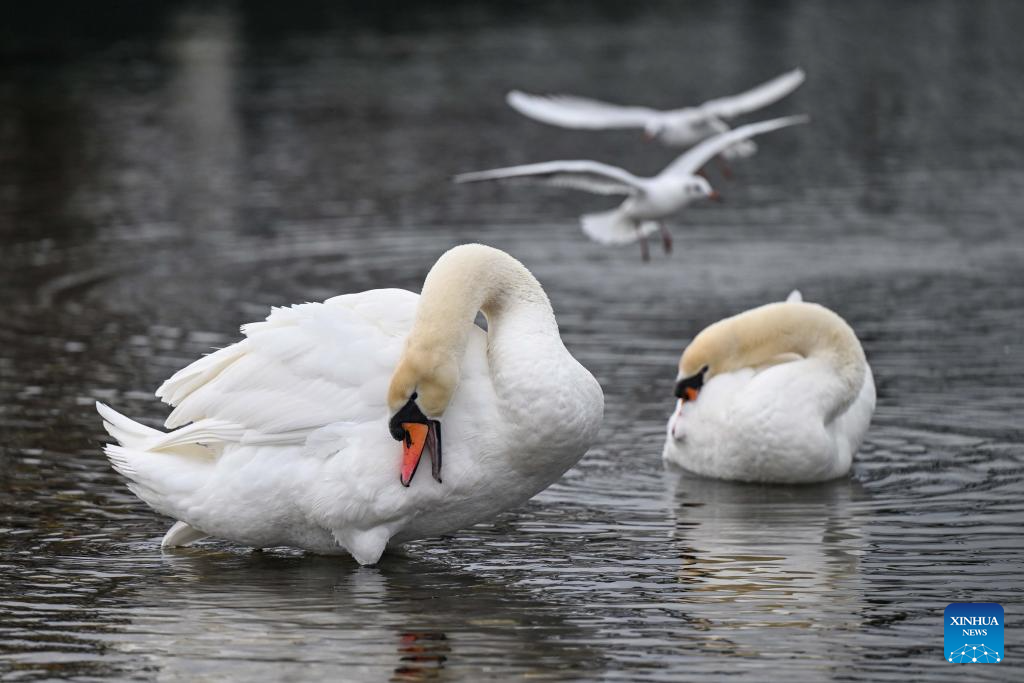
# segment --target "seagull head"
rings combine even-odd
[[[707,179],[699,175],[696,175],[685,178],[683,185],[683,190],[690,201],[702,198],[707,198],[716,201],[721,201],[721,197],[717,191],[712,187]]]

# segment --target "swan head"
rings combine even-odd
[[[707,374],[709,370],[709,366],[705,365],[697,371],[687,375],[681,370],[675,384],[674,395],[683,403],[696,400],[705,382]]]
[[[442,441],[441,436],[441,418],[458,383],[458,362],[442,353],[408,348],[392,377],[388,392],[389,430],[392,437],[403,443],[403,455],[400,476],[401,485],[408,487],[426,450],[431,460],[433,478],[440,483]]]
[[[702,330],[685,349],[680,360],[677,378],[677,395],[682,400],[695,400],[702,387],[717,375],[730,373],[745,368],[762,368],[810,357],[822,358],[846,386],[850,395],[855,396],[863,380],[866,362],[863,350],[853,331],[841,317],[823,306],[794,300],[767,304],[719,321]]]

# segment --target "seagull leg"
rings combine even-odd
[[[644,262],[650,261],[650,255],[649,248],[646,236],[642,232],[640,224],[636,224],[635,228],[641,248],[641,255]]]
[[[658,221],[659,230],[661,237],[664,253],[671,254],[673,247],[673,240],[671,232],[666,227],[663,222]]]
[[[720,170],[724,178],[728,180],[733,180],[734,176],[733,172],[727,161],[721,155],[717,159]]]

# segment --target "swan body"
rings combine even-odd
[[[869,425],[876,399],[872,372],[853,330],[836,314],[820,305],[804,303],[796,292],[785,302],[763,306],[716,323],[699,334],[683,354],[677,386],[678,404],[668,423],[663,458],[695,474],[714,478],[754,482],[803,483],[830,480],[847,474]]]
[[[326,554],[349,553],[361,564],[374,564],[388,546],[454,531],[518,505],[554,482],[581,457],[596,437],[603,414],[603,394],[595,379],[564,349],[547,296],[526,268],[503,252],[479,245],[464,245],[442,256],[427,277],[422,295],[395,289],[374,290],[274,310],[265,321],[243,326],[245,339],[192,363],[163,383],[156,395],[176,407],[167,420],[168,433],[144,426],[98,404],[107,431],[121,443],[105,448],[113,467],[130,480],[129,488],[155,510],[178,520],[164,539],[164,545],[180,545],[211,535],[255,547],[286,545]],[[444,460],[437,481],[424,471],[407,482],[398,473],[404,447],[389,432],[389,417],[398,414],[404,403],[443,423]],[[478,309],[488,317],[488,332],[472,323]]]
[[[700,105],[664,111],[640,106],[625,106],[569,95],[539,96],[511,90],[506,99],[509,105],[524,115],[541,122],[570,129],[642,129],[646,138],[656,139],[666,146],[679,147],[690,147],[706,139],[731,130],[726,121],[769,105],[788,95],[804,82],[805,74],[802,69],[794,69],[743,93],[710,100]],[[721,155],[727,159],[750,157],[757,151],[756,144],[750,140],[740,140],[722,150]]]
[[[661,232],[666,253],[671,250],[671,237],[662,223],[664,219],[700,198],[717,198],[717,193],[699,172],[706,163],[726,149],[755,136],[808,121],[806,116],[789,116],[747,125],[712,136],[681,155],[655,177],[639,177],[621,168],[590,160],[563,160],[460,174],[455,177],[456,184],[486,181],[524,182],[581,190],[604,195],[625,195],[625,199],[620,206],[610,211],[581,216],[582,231],[593,241],[609,245],[620,245],[640,241],[643,255],[647,260],[646,237],[657,232]]]

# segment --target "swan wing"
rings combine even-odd
[[[381,419],[386,415],[386,387],[416,313],[418,294],[389,288],[335,297],[322,303],[309,303],[274,309],[265,321],[242,326],[245,339],[198,360],[175,374],[159,388],[156,395],[176,408],[165,421],[168,428],[183,427],[164,435],[160,448],[206,441],[227,441],[257,444],[303,443],[315,430],[337,422],[358,423]]]
[[[574,129],[608,129],[643,128],[649,122],[663,114],[657,110],[639,106],[623,106],[592,99],[568,95],[539,96],[511,90],[506,97],[507,103],[522,114],[535,120],[549,124]]]
[[[797,68],[742,93],[736,95],[713,99],[702,104],[699,108],[711,115],[721,118],[730,119],[765,107],[781,99],[791,93],[804,82],[806,75],[802,69]]]
[[[554,161],[459,174],[453,179],[457,183],[465,183],[489,181],[513,182],[517,181],[556,187],[575,189],[603,195],[632,195],[643,191],[643,184],[641,179],[620,168],[591,160]]]
[[[660,177],[693,175],[713,158],[737,143],[762,134],[790,126],[809,122],[809,117],[802,115],[777,118],[745,125],[714,136],[703,141],[680,156],[661,172]]]

